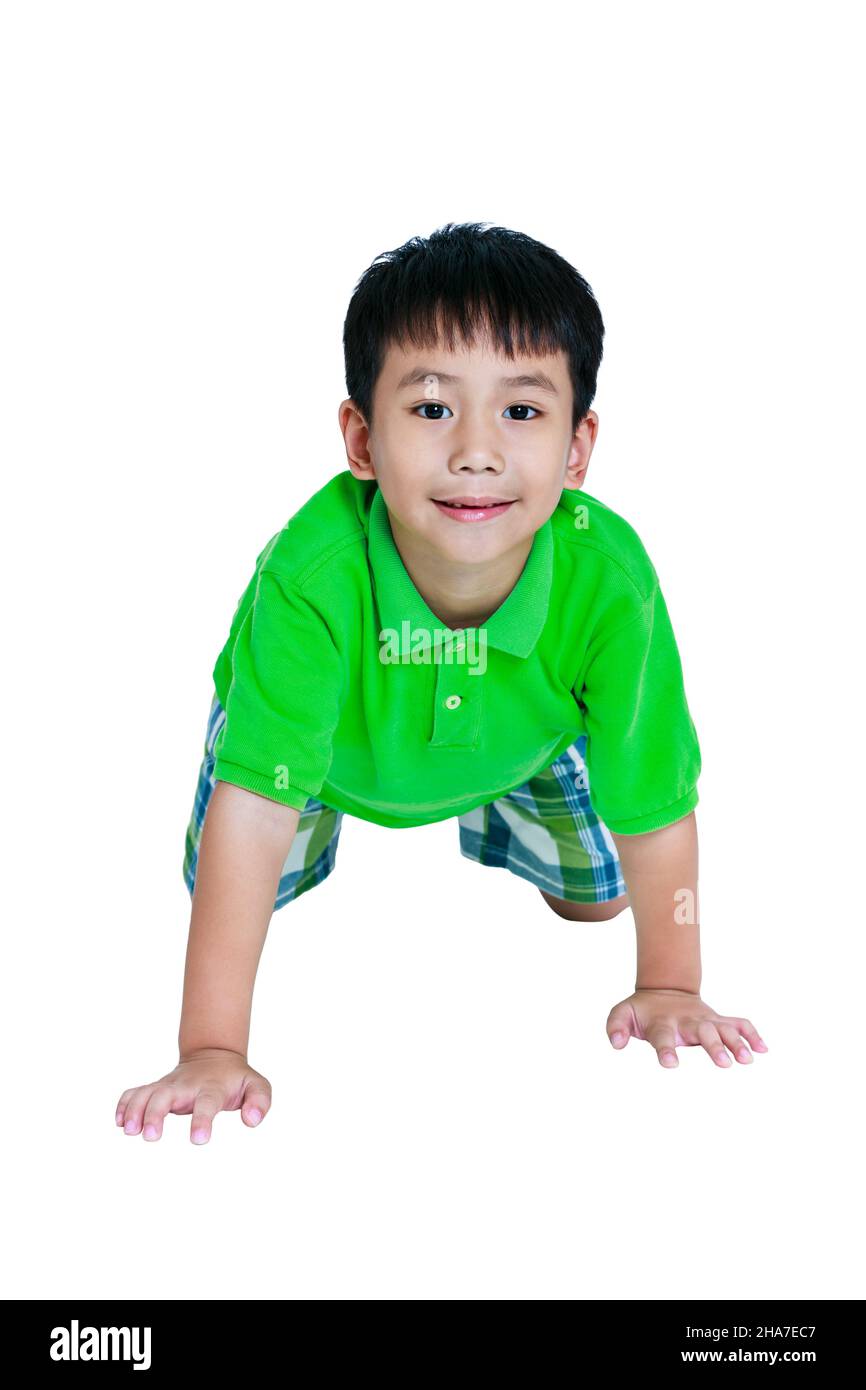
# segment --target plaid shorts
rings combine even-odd
[[[582,735],[548,767],[505,795],[457,817],[459,825],[459,849],[464,856],[486,866],[504,868],[554,896],[577,903],[602,902],[627,893],[613,838],[591,808],[587,770],[583,757],[587,735]],[[297,831],[281,873],[275,905],[276,911],[325,879],[334,869],[343,813],[311,797],[300,815]],[[207,808],[214,786],[214,743],[225,721],[225,711],[214,694],[191,818],[186,833],[183,873],[189,893],[193,893],[200,841]]]

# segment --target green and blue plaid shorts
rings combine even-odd
[[[458,817],[460,853],[482,865],[504,868],[556,897],[580,904],[611,900],[627,892],[612,835],[592,810],[584,754],[587,738],[583,734],[548,767],[509,793]],[[301,813],[297,831],[282,871],[274,908],[278,910],[326,878],[334,869],[343,813],[312,797]],[[214,744],[226,718],[218,697],[214,694],[192,813],[186,834],[183,874],[189,893],[193,893],[200,841],[208,803],[214,788]]]

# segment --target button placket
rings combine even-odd
[[[431,746],[447,747],[474,746],[477,742],[481,708],[481,677],[472,675],[465,659],[466,640],[463,631],[456,632],[451,644],[454,659],[450,662],[443,659],[436,666],[435,705]]]

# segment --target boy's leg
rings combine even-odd
[[[560,916],[571,921],[593,921],[608,920],[618,915],[628,904],[628,897],[627,893],[606,902],[590,903],[576,903],[552,896],[543,889],[538,889],[548,905]]]
[[[584,753],[587,739],[584,734],[549,766],[526,783],[494,801],[460,817],[460,852],[484,865],[502,867],[534,884],[550,908],[566,919],[576,921],[608,920],[618,915],[629,902],[613,837],[592,810]]]

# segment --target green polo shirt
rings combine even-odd
[[[678,650],[656,572],[636,532],[624,519],[584,491],[564,490],[554,513],[536,533],[525,567],[511,593],[481,628],[450,630],[433,614],[416,588],[394,543],[386,504],[375,481],[359,481],[347,468],[316,492],[265,546],[239,603],[212,675],[227,718],[215,744],[215,777],[301,810],[311,796],[349,814],[389,827],[417,826],[453,817],[500,797],[551,764],[580,734],[587,734],[586,759],[592,808],[610,830],[626,834],[652,831],[686,816],[696,805],[701,752],[687,704]]]

